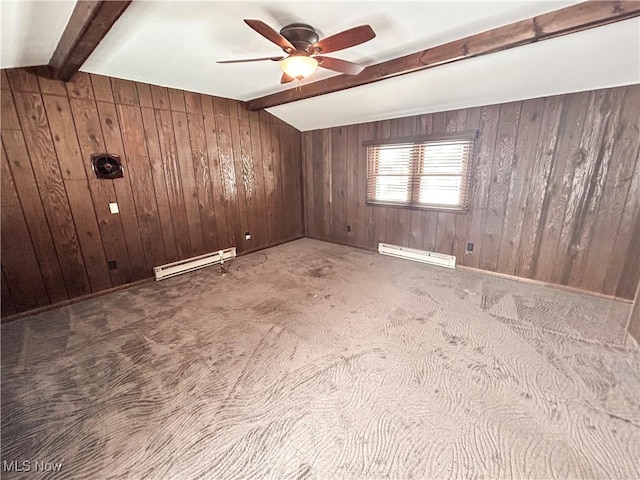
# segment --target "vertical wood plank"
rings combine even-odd
[[[21,128],[13,100],[13,97],[10,91],[4,90],[0,96],[1,109],[0,110],[2,131],[9,130],[20,130]]]
[[[563,140],[558,146],[558,163],[553,171],[553,176],[550,180],[548,200],[549,204],[546,214],[545,222],[547,227],[541,232],[540,247],[540,252],[537,258],[535,274],[536,278],[548,278],[552,281],[561,282],[570,259],[566,254],[570,249],[572,222],[577,219],[572,215],[567,216],[577,166],[582,162],[583,155],[580,144],[586,123],[586,117],[592,98],[590,93],[586,92],[577,96],[573,96],[565,100],[566,118],[561,126],[576,124],[575,128],[562,128],[559,132],[559,140]]]
[[[167,180],[165,176],[164,164],[161,146],[153,108],[142,108],[141,110],[143,125],[151,166],[151,171],[158,210],[159,218],[167,261],[173,262],[179,259],[176,243],[176,238],[171,213],[171,209],[167,189]]]
[[[212,189],[212,185],[205,133],[204,119],[201,114],[188,113],[187,118],[191,144],[192,161],[194,166],[194,172],[198,204],[203,232],[204,250],[207,252],[216,251],[225,247],[219,244],[216,223],[216,215]]]
[[[531,177],[534,160],[535,147],[538,139],[544,108],[544,99],[536,99],[523,102],[513,156],[513,161],[509,183],[507,202],[504,213],[502,229],[502,240],[500,246],[497,271],[511,275],[515,274],[522,230],[523,219],[526,206],[526,194]]]
[[[239,113],[238,108],[239,107],[238,102],[232,99],[227,98],[225,99],[224,99],[228,106],[229,112],[229,117],[232,119],[239,119],[240,117]]]
[[[166,87],[151,85],[150,87],[152,95],[153,105],[155,109],[170,110],[170,105],[168,91]]]
[[[470,219],[470,211],[469,210],[456,216],[456,233],[454,243],[454,253],[457,263],[461,265],[466,265],[468,255],[466,249],[468,241],[468,227]],[[481,109],[478,107],[467,109],[466,121],[464,129],[467,131],[472,131],[476,132],[480,129]],[[474,151],[470,166],[472,172],[474,171],[476,158]]]
[[[139,106],[138,91],[135,82],[116,78],[112,78],[111,81],[114,98],[116,104],[125,105]]]
[[[222,172],[218,144],[218,140],[217,127],[215,117],[208,115],[204,117],[205,136],[207,145],[207,151],[209,163],[209,171],[211,179],[212,201],[215,207],[215,212],[217,239],[217,244],[222,248],[227,248],[233,245],[233,241],[228,218],[228,203],[225,197],[222,176]]]
[[[86,180],[69,179],[64,182],[80,245],[85,269],[88,276],[91,291],[97,292],[113,287],[109,272],[95,213],[92,207],[92,200]]]
[[[16,68],[6,70],[11,90],[18,92],[40,93],[40,90],[37,76],[34,72],[27,69],[22,69]]]
[[[110,78],[102,75],[90,74],[90,77],[95,100],[98,101],[113,103],[114,101]]]
[[[347,243],[355,244],[358,231],[362,228],[358,221],[358,160],[357,156],[358,150],[358,129],[357,125],[346,126],[346,149],[345,156],[346,178],[345,199],[346,203],[345,222],[344,226]]]
[[[265,177],[264,183],[265,187],[266,206],[270,243],[274,243],[279,231],[279,222],[276,214],[279,210],[278,196],[276,192],[276,184],[274,168],[274,150],[272,146],[271,125],[269,122],[265,122],[261,120],[260,123],[261,141],[263,156],[263,170]]]
[[[7,278],[10,294],[17,311],[21,312],[49,304],[50,300],[47,294],[25,221],[19,206],[3,206],[1,213],[1,219],[3,227],[1,232],[1,240],[3,247],[3,256],[2,267]]]
[[[153,99],[150,86],[151,85],[143,83],[137,82],[135,83],[137,96],[140,106],[143,107],[153,108]]]
[[[500,248],[503,241],[502,233],[505,220],[506,203],[508,198],[516,144],[522,104],[517,102],[500,105],[500,116],[497,129],[497,141],[492,162],[490,183],[488,189],[488,199],[483,231],[482,249],[480,253],[479,265],[482,270],[496,271],[499,261]]]
[[[332,152],[333,149],[331,129],[324,129],[322,133],[321,154],[323,178],[322,187],[322,199],[323,205],[322,230],[327,239],[331,238],[332,218],[332,193],[333,189],[332,182],[333,182],[331,166]]]
[[[173,119],[170,111],[156,109],[155,113],[162,159],[162,164],[166,185],[168,199],[175,239],[178,259],[185,259],[191,256],[192,248],[190,238],[182,183],[180,173],[175,135],[173,128]]]
[[[123,142],[124,150],[127,160],[128,174],[130,178],[146,263],[146,269],[150,276],[154,266],[164,265],[167,261],[167,257],[164,247],[163,235],[159,220],[159,216],[153,180],[150,171],[152,170],[146,146],[142,116],[139,108],[127,105],[118,105],[117,110]]]
[[[289,155],[289,159],[286,178],[290,181],[290,187],[291,200],[293,208],[293,225],[292,238],[301,238],[304,234],[304,218],[303,203],[304,201],[302,193],[303,186],[302,169],[302,162],[301,139],[300,132],[289,124],[286,125],[288,135]]]
[[[97,179],[93,173],[89,160],[91,154],[105,151],[105,148],[96,105],[92,100],[71,99],[70,103],[79,143],[89,187],[93,201],[92,205],[97,219],[105,255],[107,261],[116,260],[117,268],[109,271],[111,281],[114,286],[130,283],[129,258],[125,242],[124,233],[120,216],[111,214],[108,207],[109,203],[117,201],[113,181]]]
[[[640,257],[637,248],[630,248],[626,253],[623,268],[618,279],[618,284],[616,290],[616,296],[625,299],[632,299],[634,295],[634,290],[633,286],[637,284],[640,280]],[[636,220],[631,222],[630,234],[630,244],[636,246],[640,241],[640,214],[636,209]]]
[[[64,82],[63,81],[51,79],[43,76],[39,76],[38,79],[40,90],[43,94],[57,95],[62,96],[67,96],[67,90]]]
[[[170,109],[176,112],[186,112],[186,106],[185,104],[184,91],[170,88],[168,90]]]
[[[253,168],[255,173],[255,190],[257,206],[256,211],[257,228],[255,242],[255,248],[261,248],[268,245],[270,240],[270,234],[269,217],[266,211],[267,199],[263,158],[263,152],[261,130],[264,126],[256,119],[251,119],[250,124],[251,150],[254,162]]]
[[[92,292],[104,290],[113,286],[109,272],[91,195],[89,191],[85,167],[76,135],[76,129],[68,98],[56,96],[42,95],[54,142],[57,158],[59,159],[65,188],[81,249],[85,268],[88,276]]]
[[[283,177],[283,175],[280,126],[275,122],[271,122],[271,146],[273,153],[273,169],[275,185],[275,194],[277,209],[275,217],[277,227],[275,231],[277,240],[288,238],[287,223],[287,218]]]
[[[611,231],[616,231],[616,217],[620,216],[621,210],[612,210],[613,205],[603,198],[605,183],[612,167],[612,151],[616,139],[620,117],[625,98],[626,89],[621,88],[607,91],[604,104],[600,109],[603,120],[599,126],[599,132],[592,134],[591,142],[585,148],[594,149],[589,152],[594,159],[593,164],[589,159],[590,170],[588,174],[590,178],[585,194],[585,207],[580,232],[576,235],[577,249],[569,275],[569,285],[587,289],[599,289],[606,273],[606,261],[601,262],[597,259],[602,256],[608,256],[611,251]],[[605,225],[606,231],[597,231],[597,216],[600,208],[606,213],[602,216],[612,223]],[[588,265],[591,259],[592,266]]]
[[[245,248],[254,248],[255,244],[255,240],[254,236],[258,234],[257,217],[258,211],[258,207],[256,187],[256,173],[254,169],[255,160],[253,156],[253,152],[251,142],[251,135],[250,122],[242,118],[239,122],[239,139],[240,153],[239,157],[240,163],[236,162],[236,171],[241,174],[238,183],[242,185],[240,190],[244,190],[244,199],[246,211],[246,216],[247,230],[242,233],[250,232],[252,236],[250,240],[244,240]]]
[[[184,193],[184,203],[186,212],[191,250],[190,256],[195,256],[205,253],[204,248],[204,241],[201,221],[197,198],[197,190],[191,152],[191,148],[186,113],[174,111],[172,113],[173,127],[175,135],[177,156],[180,174],[180,178],[182,189]]]
[[[1,272],[1,299],[0,304],[2,317],[13,315],[17,313],[17,309],[13,300],[11,296],[5,274],[3,268]]]
[[[281,197],[283,205],[290,206],[282,212],[283,223],[285,232],[285,239],[290,239],[294,238],[296,208],[293,204],[293,192],[290,190],[292,181],[294,177],[290,171],[291,155],[291,151],[289,139],[289,131],[288,126],[281,121],[278,125],[278,147],[280,162],[280,170],[279,170],[281,190],[282,188]]]
[[[125,237],[125,242],[129,257],[129,268],[131,281],[147,278],[153,274],[147,270],[145,255],[141,237],[131,183],[128,172],[127,160],[124,147],[115,104],[97,101],[97,106],[105,147],[107,152],[120,155],[125,169],[125,176],[113,182],[120,213],[119,214]]]
[[[229,240],[232,246],[238,245],[242,227],[240,221],[236,180],[234,153],[231,130],[231,123],[229,117],[217,116],[216,121],[219,158],[221,175],[222,189],[227,209],[227,220],[229,223]]]
[[[91,78],[89,74],[82,72],[77,72],[70,81],[65,83],[69,98],[74,98],[93,99],[94,97]]]
[[[366,163],[366,148],[362,145],[367,139],[367,124],[355,125],[355,139],[352,140],[353,144],[353,162],[356,164],[354,168],[356,179],[355,193],[356,197],[355,203],[356,217],[355,245],[366,248],[369,247],[371,225],[369,212],[371,208],[366,206],[366,180],[367,176]]]
[[[197,93],[185,91],[184,94],[186,109],[187,112],[192,113],[198,113],[203,114],[201,95]]]
[[[60,264],[66,266],[62,271],[67,291],[72,297],[90,293],[90,286],[83,260],[81,248],[76,230],[68,227],[74,224],[69,203],[60,173],[60,168],[53,144],[43,102],[41,96],[36,94],[14,92],[14,97],[25,140],[34,171],[38,189],[41,193],[46,214]]]
[[[534,259],[538,255],[539,236],[541,225],[541,220],[552,163],[557,141],[557,134],[563,103],[561,97],[550,97],[545,100],[545,104],[539,140],[536,147],[534,165],[526,199],[526,207],[523,218],[522,234],[516,269],[516,275],[527,278],[531,278]]]
[[[346,242],[347,238],[346,231],[347,214],[346,201],[346,195],[347,183],[346,179],[347,149],[347,127],[336,127],[332,129],[332,146],[333,144],[331,160],[332,193],[331,197],[332,201],[331,208],[332,213],[331,238],[335,241]]]
[[[633,263],[634,259],[630,252],[637,251],[631,240],[633,223],[633,212],[640,212],[640,127],[637,113],[640,108],[640,86],[627,87],[627,98],[624,105],[619,129],[613,152],[613,156],[622,167],[609,175],[611,179],[612,210],[621,212],[614,240],[610,242],[612,246],[612,253],[609,257],[605,276],[602,287],[602,292],[606,294],[616,294],[619,285],[628,291],[628,287],[623,286],[620,279],[624,266]],[[607,231],[612,231],[606,227],[600,227]],[[626,256],[620,253],[628,252]],[[605,216],[603,209],[601,215]]]
[[[482,107],[481,114],[481,133],[477,141],[477,151],[476,164],[472,178],[472,185],[470,201],[470,220],[468,224],[468,242],[474,243],[474,252],[466,257],[466,265],[476,268],[479,267],[480,254],[482,250],[483,232],[489,190],[491,166],[497,137],[497,128],[499,120],[499,106]]]
[[[8,290],[15,306],[18,311],[25,311],[34,306],[43,306],[50,302],[41,272],[37,262],[33,246],[16,190],[5,152],[3,151],[1,156],[2,204],[1,215],[2,227],[1,231],[2,257],[2,269],[8,280]]]
[[[213,97],[208,95],[200,94],[200,98],[202,111],[204,115],[214,115],[213,104]]]
[[[250,156],[250,142],[247,137],[248,133],[248,124],[243,128],[237,118],[230,119],[232,145],[235,147],[233,156],[235,179],[236,196],[240,223],[240,230],[237,235],[236,241],[240,251],[248,250],[250,242],[245,239],[245,233],[252,229],[252,223],[250,216],[249,199],[251,195],[247,190],[252,188],[253,179],[249,179],[247,168],[251,161]]]
[[[304,235],[310,237],[315,237],[315,226],[313,222],[314,210],[313,196],[314,188],[314,178],[312,168],[312,164],[313,138],[310,132],[303,132],[301,136],[303,161],[302,167],[303,169],[303,182],[304,186],[303,190],[304,204],[304,216],[305,220],[304,227]]]
[[[325,238],[327,233],[324,229],[324,212],[327,207],[324,196],[326,181],[325,181],[324,158],[323,154],[324,150],[324,133],[320,130],[311,132],[311,166],[314,187],[313,194],[313,234],[314,238]]]
[[[212,99],[214,115],[221,116],[229,118],[231,117],[229,103],[225,98],[218,97],[214,96]],[[267,121],[269,120],[264,120]]]
[[[86,180],[86,175],[83,161],[76,135],[75,125],[72,116],[68,98],[48,95],[42,96],[47,116],[49,120],[51,133],[53,137],[55,150],[61,169],[62,178],[66,180],[71,179]]]
[[[9,164],[14,182],[28,228],[31,235],[35,253],[51,303],[61,302],[69,298],[64,281],[59,280],[64,278],[53,241],[52,235],[44,209],[25,142],[21,131],[2,130],[3,153]]]
[[[238,118],[241,120],[249,120],[249,112],[246,107],[244,103],[245,102],[235,101],[235,102],[237,106],[237,110]]]
[[[558,253],[568,251],[570,237],[567,229],[563,238],[562,234],[568,201],[571,194],[573,179],[577,163],[581,161],[580,141],[584,127],[584,122],[590,99],[590,94],[586,92],[566,97],[558,136],[558,143],[554,160],[554,167],[551,173],[547,197],[549,202],[545,214],[545,227],[540,233],[539,255],[537,255],[534,274],[535,278],[552,282],[559,282],[564,268],[563,262],[568,259],[565,255]]]
[[[640,341],[640,281],[637,286],[635,296],[635,300],[628,320],[627,327],[627,331],[636,341]]]
[[[10,86],[7,74],[7,70],[5,69],[0,69],[0,88],[3,90],[10,90]]]

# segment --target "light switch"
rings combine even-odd
[[[109,203],[109,207],[111,214],[118,214],[119,212],[118,204],[115,202],[111,203]]]

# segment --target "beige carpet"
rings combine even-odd
[[[225,277],[214,267],[2,325],[2,478],[115,479],[211,479],[538,478],[640,479],[640,364],[637,346],[623,335],[629,305],[459,270],[446,270],[306,238],[234,260]],[[62,463],[58,474],[38,472],[46,463]],[[26,465],[30,471],[14,472]]]

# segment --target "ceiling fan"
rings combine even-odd
[[[287,56],[257,58],[251,59],[219,61],[216,63],[238,63],[270,60],[279,62],[283,72],[280,83],[283,84],[302,79],[312,74],[318,66],[347,75],[357,75],[365,68],[361,65],[345,60],[324,56],[324,54],[341,50],[367,42],[375,37],[375,33],[369,25],[361,25],[338,33],[320,40],[318,34],[312,26],[301,23],[293,23],[282,28],[279,33],[261,20],[245,19],[246,24],[260,34],[283,49]]]

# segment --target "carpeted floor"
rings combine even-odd
[[[630,305],[460,270],[446,270],[306,238],[234,260],[223,278],[217,266],[2,325],[2,478],[127,479],[226,479],[525,478],[530,479],[565,478],[640,479],[640,363],[637,345],[623,333]],[[58,474],[37,471],[58,463]]]

